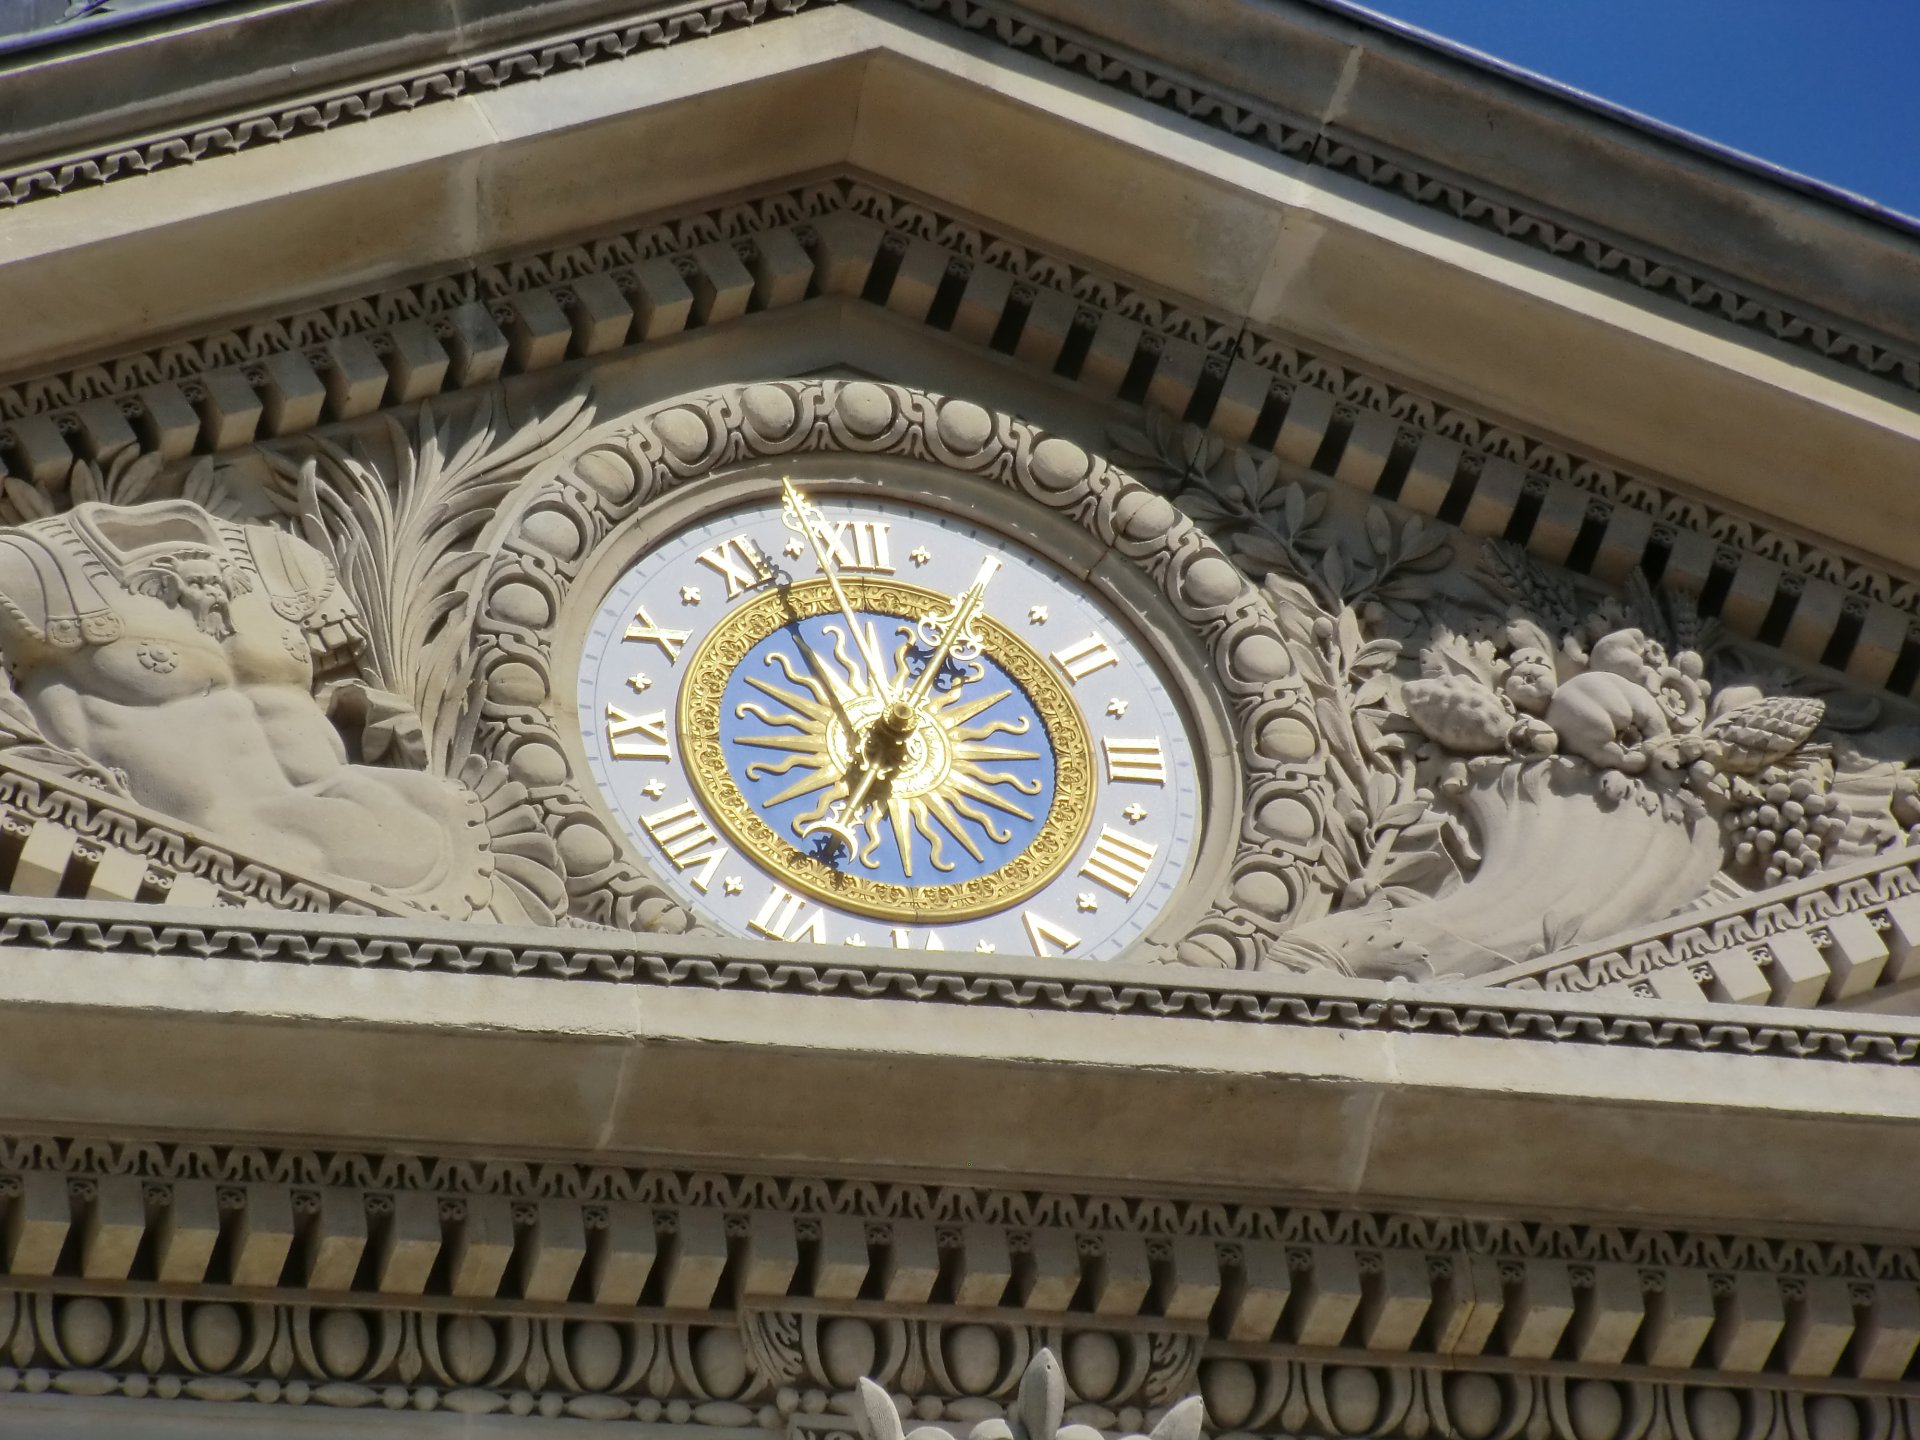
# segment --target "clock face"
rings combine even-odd
[[[1183,717],[1131,632],[1090,587],[1006,535],[909,502],[793,491],[689,526],[649,551],[619,580],[593,619],[580,669],[579,716],[588,760],[604,799],[662,883],[721,930],[791,942],[1111,958],[1144,929],[1182,880],[1198,833],[1198,779]]]

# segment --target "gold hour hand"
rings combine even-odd
[[[877,694],[887,694],[892,687],[880,662],[872,635],[856,616],[846,596],[825,532],[826,523],[817,506],[787,477],[783,477],[783,521],[787,527],[806,536],[821,572],[828,582],[868,671],[868,686]]]

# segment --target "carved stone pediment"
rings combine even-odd
[[[1205,737],[1202,819],[1177,897],[1156,914],[1134,953],[1198,964],[1419,977],[1486,978],[1679,911],[1871,859],[1920,820],[1905,727],[1889,708],[1788,667],[1635,577],[1619,592],[1156,418],[1095,448],[968,400],[863,380],[809,379],[722,388],[600,419],[586,389],[511,402],[500,390],[273,446],[219,468],[114,467],[89,482],[92,502],[0,534],[9,564],[12,744],[4,759],[25,774],[138,802],[296,883],[365,908],[676,931],[701,924],[587,779],[574,704],[583,610],[667,522],[773,487],[780,472],[858,475],[1080,535],[1089,574],[1140,617],[1179,704]],[[133,733],[170,734],[181,666],[209,718],[178,722],[185,739],[140,749],[122,716],[168,717]],[[256,763],[283,777],[284,796],[240,802],[212,777]]]

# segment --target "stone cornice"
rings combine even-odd
[[[1558,990],[1487,990],[1205,971],[1183,966],[1089,966],[1079,962],[902,953],[884,957],[716,938],[529,931],[357,917],[191,910],[159,914],[144,907],[12,896],[0,918],[0,944],[14,952],[191,959],[217,956],[266,964],[460,975],[525,976],[577,984],[800,997],[876,1000],[907,1005],[1070,1015],[1159,1016],[1283,1030],[1495,1038],[1537,1045],[1755,1056],[1907,1068],[1920,1062],[1920,1023],[1901,1018],[1793,1011],[1763,1016],[1663,1001],[1658,1009]]]
[[[974,1325],[1149,1337],[1174,1370],[1115,1403],[1151,1408],[1186,1391],[1203,1356],[1498,1370],[1522,1364],[1534,1374],[1892,1394],[1920,1342],[1920,1257],[1906,1244],[1784,1238],[1514,1217],[1209,1202],[921,1183],[272,1145],[16,1136],[0,1140],[0,1299],[86,1294],[133,1303],[283,1305],[433,1316],[485,1312],[513,1325],[555,1322],[745,1327],[750,1373],[805,1384],[782,1360],[781,1329],[839,1314],[887,1325]],[[730,1399],[759,1387],[701,1388],[697,1370],[685,1376],[694,1399]],[[52,1327],[54,1366],[72,1364]],[[0,1312],[0,1343],[15,1316]]]
[[[1696,267],[1683,255],[1652,250],[1620,235],[1605,235],[1548,213],[1537,204],[1368,143],[1317,116],[1304,116],[1184,73],[1176,65],[1091,37],[1002,0],[899,0],[902,4],[1184,117],[1302,164],[1339,173],[1685,309],[1688,313],[1769,337],[1909,391],[1920,390],[1920,353],[1800,308],[1796,301]],[[537,80],[835,3],[839,0],[688,0],[649,8],[630,21],[565,30],[406,72],[202,121],[193,126],[15,166],[0,176],[0,207],[16,206],[466,96]]]
[[[1758,522],[1224,318],[1195,311],[1141,286],[1059,258],[864,181],[811,186],[440,277],[0,389],[14,472],[58,488],[74,459],[137,444],[173,457],[296,433],[326,421],[721,324],[746,311],[794,305],[820,293],[861,299],[975,345],[991,346],[1004,326],[1017,325],[1014,359],[1058,374],[1070,355],[1080,387],[1184,414],[1230,441],[1249,443],[1480,534],[1522,535],[1533,554],[1616,583],[1635,567],[1660,569],[1663,584],[1712,597],[1725,624],[1811,662],[1834,663],[1859,682],[1907,693],[1920,677],[1920,649],[1908,640],[1920,589],[1907,575],[1853,560],[1772,522]]]
[[[1701,270],[1687,256],[1655,252],[1620,235],[1605,235],[1546,212],[1536,203],[1405,155],[1388,152],[1320,116],[1307,116],[1180,72],[1177,66],[1041,17],[1037,9],[1007,0],[902,0],[911,6],[1080,74],[1300,163],[1341,173],[1472,225],[1732,325],[1763,333],[1908,389],[1920,389],[1920,353],[1798,312],[1792,299],[1743,288],[1739,282]]]

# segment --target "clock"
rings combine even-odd
[[[1143,932],[1186,876],[1198,834],[1200,781],[1185,719],[1153,661],[1112,600],[1012,536],[929,504],[859,492],[805,492],[784,481],[782,491],[690,524],[651,547],[614,583],[587,630],[578,694],[582,743],[601,798],[660,881],[712,925],[734,933],[787,942],[1108,958]]]

